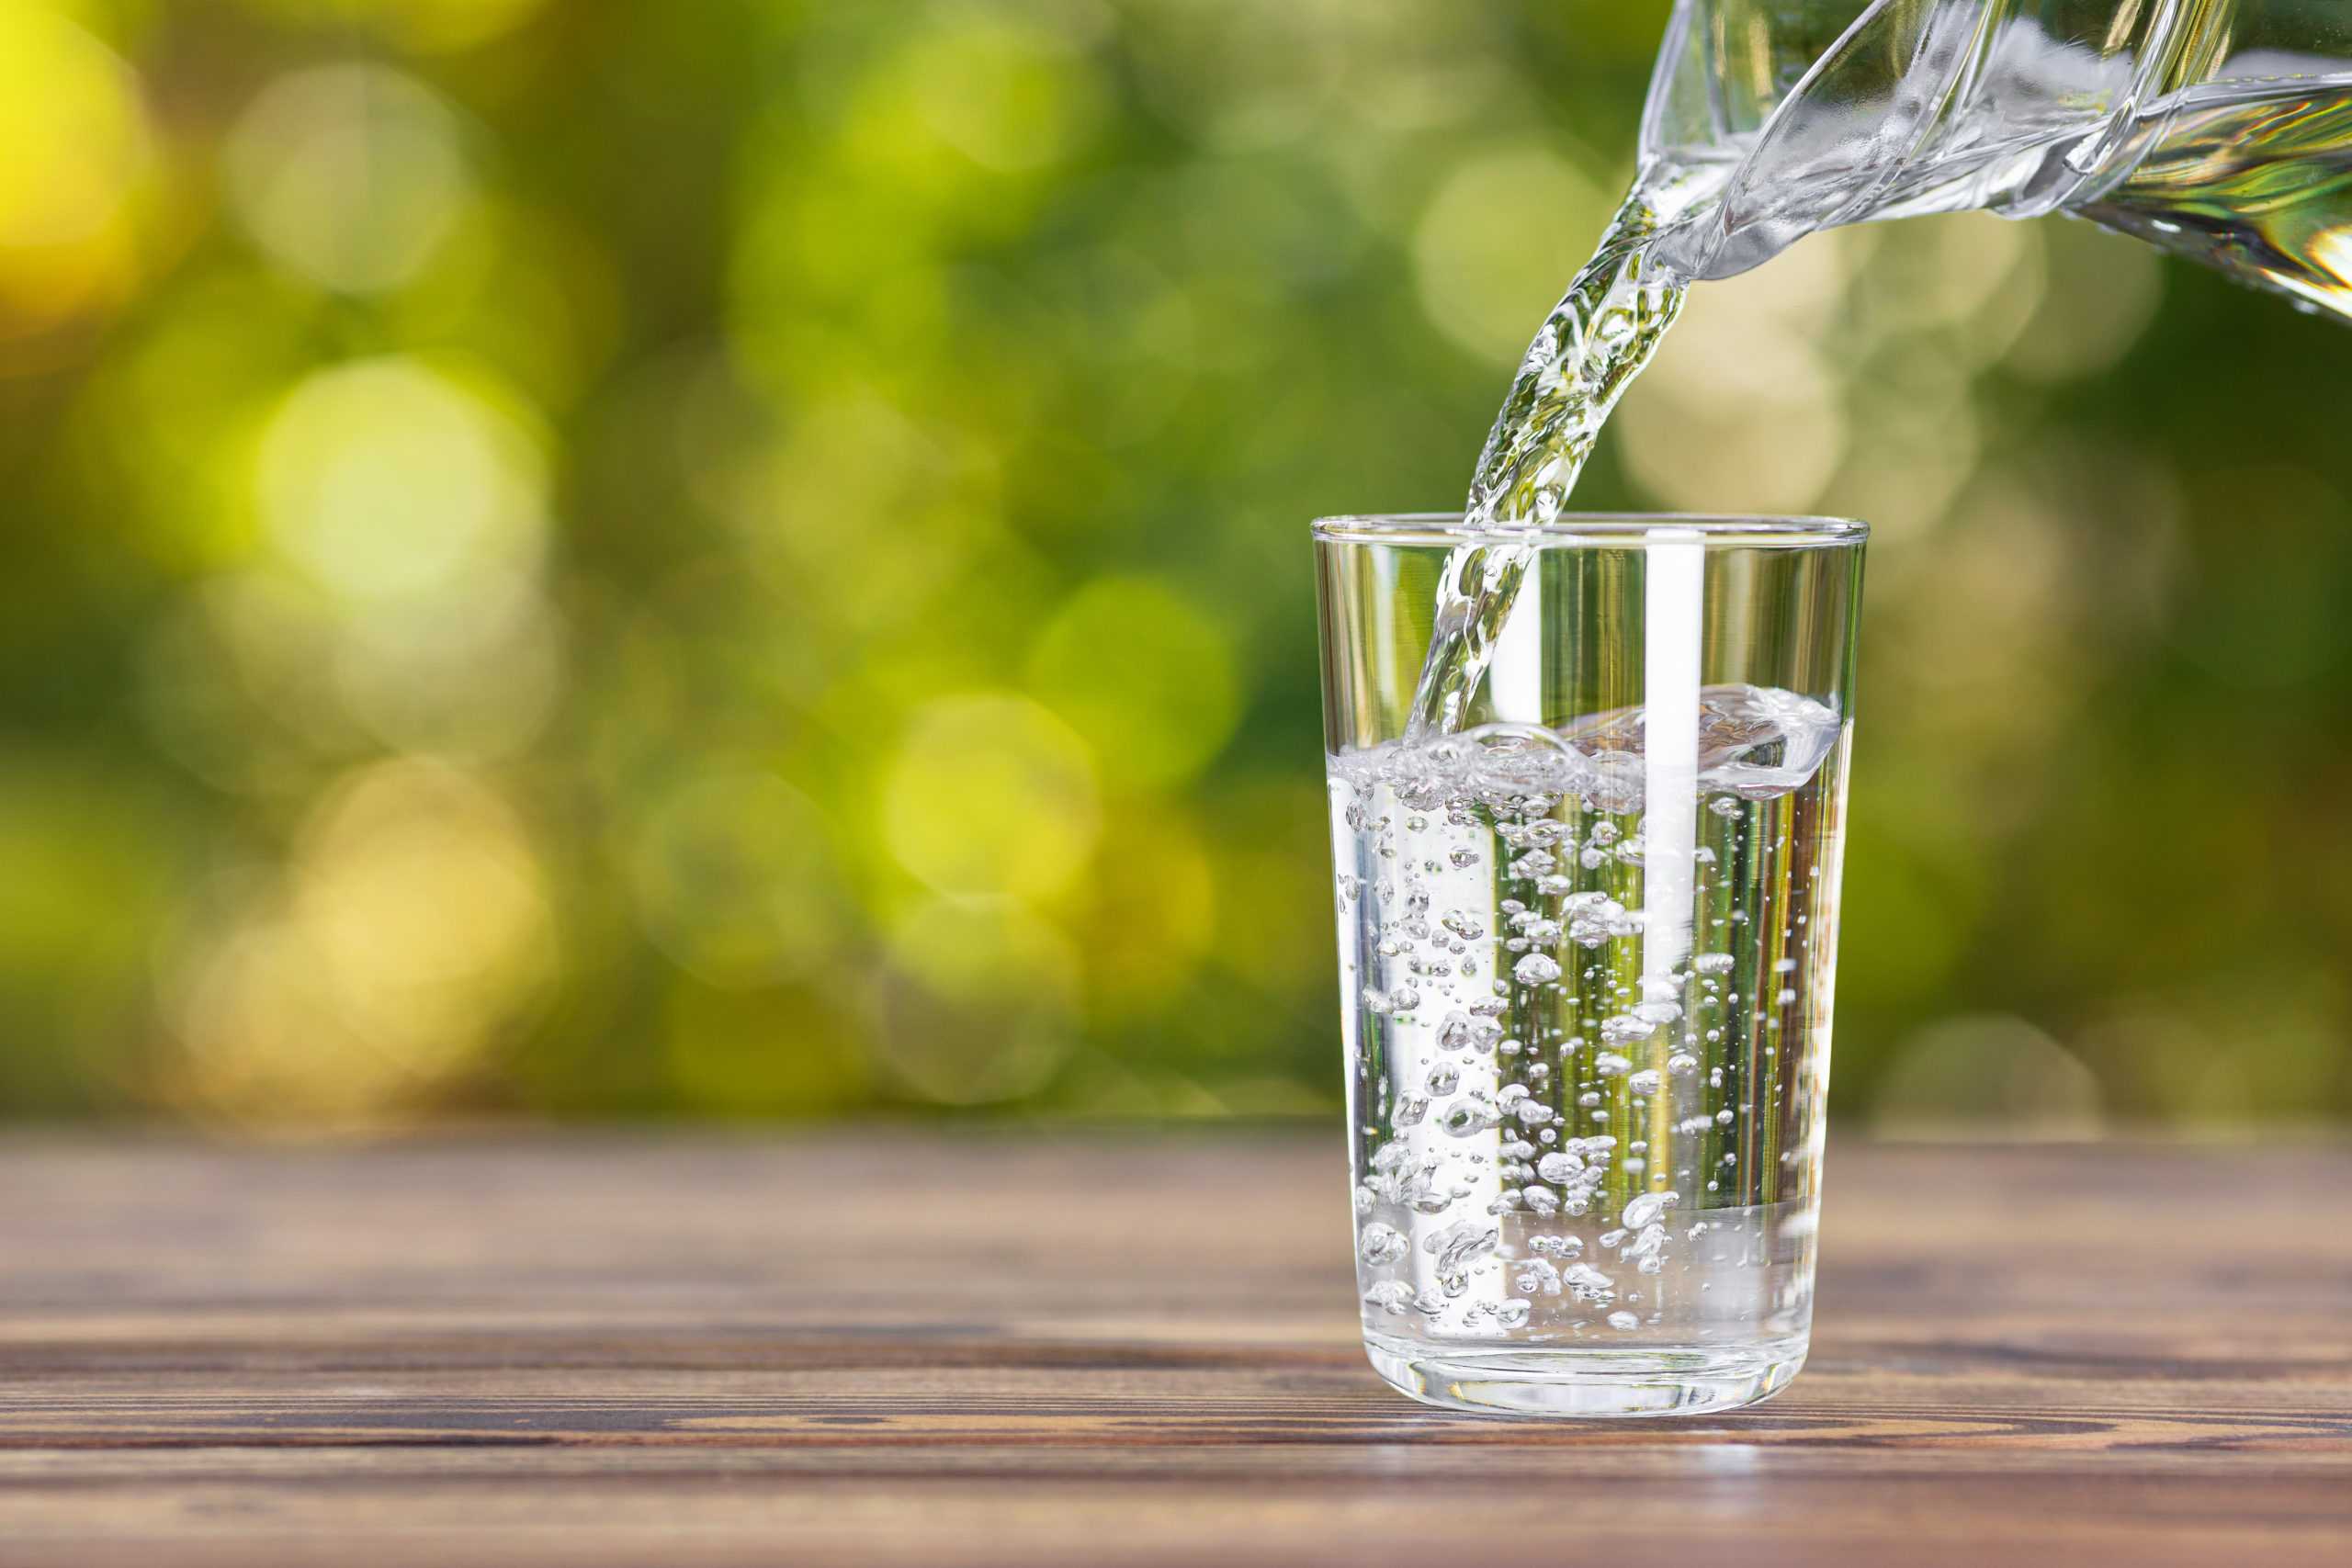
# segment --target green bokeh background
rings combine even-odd
[[[1091,1117],[1329,1114],[1340,1085],[1306,519],[1455,505],[1513,359],[1622,187],[1663,0],[92,0],[0,4],[0,1113],[169,1116],[252,1130],[370,1128],[469,1115],[823,1117],[899,1109]],[[2352,1034],[2352,351],[2341,329],[2074,224],[1983,218],[1820,239],[1700,307],[1592,467],[1587,503],[1851,511],[1874,522],[1835,1094],[1849,1121],[2243,1125],[2343,1116]]]

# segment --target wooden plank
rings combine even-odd
[[[2352,1159],[2345,1149],[1837,1149],[1832,1159],[1815,1361],[1787,1394],[1736,1417],[1581,1425],[1451,1416],[1402,1401],[1374,1380],[1358,1349],[1337,1140],[895,1134],[766,1142],[569,1138],[301,1153],[19,1138],[0,1160],[0,1563],[616,1562],[1404,1562],[1550,1540],[1639,1562],[2343,1563],[2352,1550]]]

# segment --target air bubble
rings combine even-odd
[[[1496,1227],[1471,1221],[1462,1221],[1425,1237],[1421,1248],[1435,1257],[1437,1271],[1442,1275],[1462,1272],[1471,1263],[1491,1252],[1499,1243],[1499,1232]]]
[[[1377,1267],[1396,1262],[1408,1255],[1410,1244],[1402,1233],[1385,1224],[1374,1222],[1365,1225],[1358,1237],[1358,1256],[1365,1264]]]
[[[1521,1260],[1512,1266],[1511,1288],[1526,1296],[1546,1295],[1558,1296],[1563,1289],[1558,1269],[1553,1263],[1540,1257]]]
[[[1615,1015],[1604,1020],[1600,1030],[1602,1042],[1611,1045],[1623,1045],[1646,1039],[1653,1032],[1654,1026],[1633,1015]]]
[[[1622,1216],[1623,1224],[1638,1230],[1657,1224],[1664,1213],[1679,1206],[1680,1199],[1679,1192],[1669,1190],[1638,1195],[1627,1203]]]
[[[1608,1301],[1614,1297],[1614,1280],[1589,1264],[1580,1262],[1571,1262],[1560,1271],[1564,1284],[1575,1298],[1581,1301]]]
[[[1493,1128],[1499,1122],[1499,1115],[1492,1103],[1482,1094],[1471,1093],[1453,1100],[1441,1115],[1437,1124],[1450,1135],[1458,1138],[1465,1138]]]

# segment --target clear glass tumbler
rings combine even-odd
[[[1335,518],[1316,524],[1359,1282],[1368,1354],[1383,1378],[1416,1399],[1463,1409],[1592,1416],[1688,1413],[1747,1404],[1783,1388],[1804,1362],[1809,1338],[1863,525],[1838,520],[1587,515],[1540,526],[1472,530],[1446,516]]]

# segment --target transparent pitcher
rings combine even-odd
[[[1679,0],[1662,49],[1643,125],[1643,184],[1661,231],[1655,258],[1688,280],[1728,276],[1758,265],[1816,228],[1979,207],[2022,218],[2064,209],[2288,296],[2304,309],[2352,317],[2352,3],[2319,0]]]

